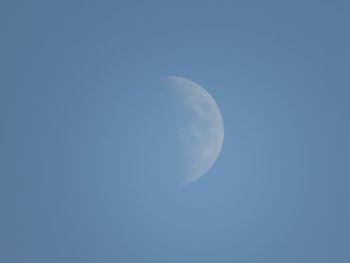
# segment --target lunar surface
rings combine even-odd
[[[174,76],[169,76],[165,78],[167,83],[175,92],[184,110],[178,128],[178,138],[181,146],[184,163],[184,172],[180,182],[184,184],[192,183],[207,173],[213,165],[218,157],[222,147],[224,139],[224,126],[222,116],[218,106],[210,94],[203,88],[199,85],[185,78]]]

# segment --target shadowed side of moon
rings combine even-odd
[[[171,88],[172,93],[177,95],[174,96],[178,108],[177,129],[177,137],[182,157],[183,163],[181,179],[181,184],[187,184],[195,181],[208,172],[215,162],[222,148],[224,137],[224,126],[222,116],[218,106],[210,94],[203,88],[199,85],[191,81],[181,77],[173,76],[169,76],[165,78],[166,86]]]

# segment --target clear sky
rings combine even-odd
[[[103,1],[60,1],[2,0],[0,7],[0,262],[7,263],[117,262],[124,263],[202,262],[273,263],[350,262],[350,138],[349,70],[350,66],[349,1]],[[172,98],[164,90],[158,79],[165,75],[178,75],[199,83],[214,97],[222,112],[225,128],[225,138],[221,154],[209,173],[194,183],[180,188],[175,182],[181,166],[175,132],[177,125]]]

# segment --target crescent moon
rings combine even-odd
[[[214,99],[206,90],[196,83],[182,77],[174,76],[168,76],[166,79],[179,95],[185,107],[187,120],[180,130],[179,134],[179,138],[184,150],[185,168],[183,183],[185,184],[192,183],[207,173],[211,168],[217,159],[221,151],[224,139],[224,125],[222,115],[218,106]]]

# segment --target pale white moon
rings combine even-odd
[[[165,79],[178,94],[186,110],[184,116],[186,120],[181,123],[178,136],[183,149],[185,164],[184,175],[182,181],[185,184],[193,182],[201,177],[209,171],[217,159],[222,147],[224,139],[224,128],[223,119],[219,107],[211,95],[203,88],[199,85],[187,79],[176,76],[170,76]]]

